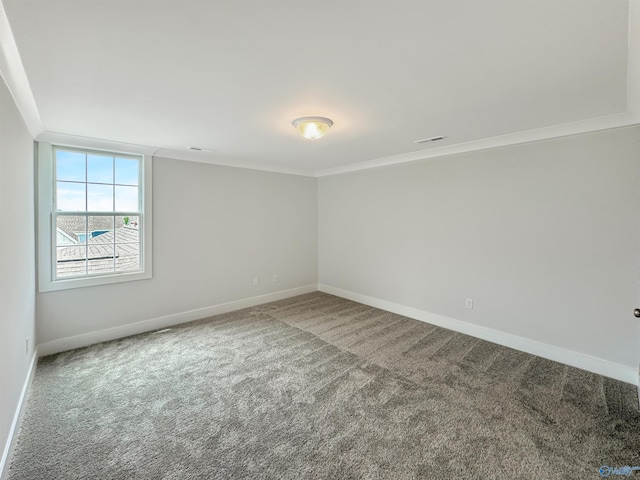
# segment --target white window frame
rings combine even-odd
[[[72,144],[59,142],[38,141],[36,161],[37,222],[38,288],[39,292],[46,292],[148,279],[152,278],[152,156],[148,149],[99,141],[76,143]],[[56,229],[53,223],[55,199],[54,147],[109,154],[134,155],[142,158],[140,207],[142,214],[140,219],[141,229],[140,270],[133,272],[121,272],[56,279],[55,253]]]

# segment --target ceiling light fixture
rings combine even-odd
[[[327,118],[314,116],[310,116],[308,117],[303,117],[295,119],[292,123],[303,137],[313,140],[324,136],[333,124],[333,121]]]

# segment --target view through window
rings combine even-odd
[[[53,214],[55,279],[59,279],[116,274],[141,271],[142,207],[142,157],[112,153],[56,147],[54,151],[54,210]]]

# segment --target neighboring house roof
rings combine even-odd
[[[130,271],[139,269],[139,229],[135,227],[122,225],[116,229],[88,239],[87,243],[73,245],[58,248],[57,257],[57,275],[60,277],[80,275],[84,274],[86,270],[86,260],[88,260],[89,273],[106,273],[116,271]]]
[[[57,215],[57,228],[76,241],[79,241],[77,234],[85,231],[85,217],[81,216],[75,216]],[[114,216],[90,216],[88,219],[87,231],[90,232],[98,230],[113,230],[114,226]],[[116,229],[124,225],[124,216],[115,216],[115,223]],[[131,223],[137,222],[138,217],[131,217]]]
[[[59,228],[57,228],[57,230],[58,238],[57,236],[58,245],[68,244],[72,244],[77,243],[78,239]]]
[[[67,235],[77,241],[78,241],[78,236],[77,234],[85,231],[85,217],[58,215],[56,227],[62,231]],[[89,217],[89,221],[88,230],[91,232],[95,230],[113,230],[113,217]],[[119,226],[125,223],[121,220],[119,220]],[[123,218],[119,217],[116,220]]]

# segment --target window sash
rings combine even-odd
[[[135,273],[139,273],[144,271],[143,255],[144,247],[144,213],[132,211],[112,212],[56,212],[52,212],[51,229],[51,264],[52,280],[55,281],[128,274]],[[132,217],[138,217],[138,242],[117,242],[117,235],[114,235],[114,240],[111,244],[114,248],[113,262],[114,266],[113,271],[90,273],[89,270],[89,248],[90,232],[88,224],[90,217],[110,217],[114,218],[127,216]],[[58,275],[58,248],[71,248],[75,245],[58,245],[57,239],[58,227],[58,217],[71,217],[83,217],[85,226],[84,233],[86,236],[84,242],[79,242],[85,246],[85,273],[76,275]],[[116,264],[115,248],[119,245],[125,245],[127,244],[134,244],[138,246],[139,257],[138,260],[138,269],[132,270],[125,270],[117,271]],[[113,229],[114,233],[116,228],[114,223]]]
[[[97,150],[68,147],[53,146],[52,177],[52,189],[53,193],[52,204],[52,212],[78,212],[71,210],[59,210],[57,203],[58,198],[57,194],[58,182],[63,182],[81,185],[85,185],[85,210],[78,211],[81,212],[89,212],[88,208],[89,202],[89,190],[88,185],[104,185],[113,187],[113,211],[116,211],[115,206],[116,198],[115,191],[115,187],[131,187],[134,185],[119,183],[116,182],[116,158],[134,160],[138,161],[138,176],[137,180],[138,200],[137,210],[141,213],[144,211],[144,160],[143,156],[137,155]],[[74,180],[58,179],[57,159],[59,151],[74,152],[80,153],[85,155],[84,181]],[[88,164],[90,155],[110,157],[113,158],[113,171],[112,173],[113,183],[99,182],[89,181],[89,168]],[[105,213],[112,213],[108,211]]]

